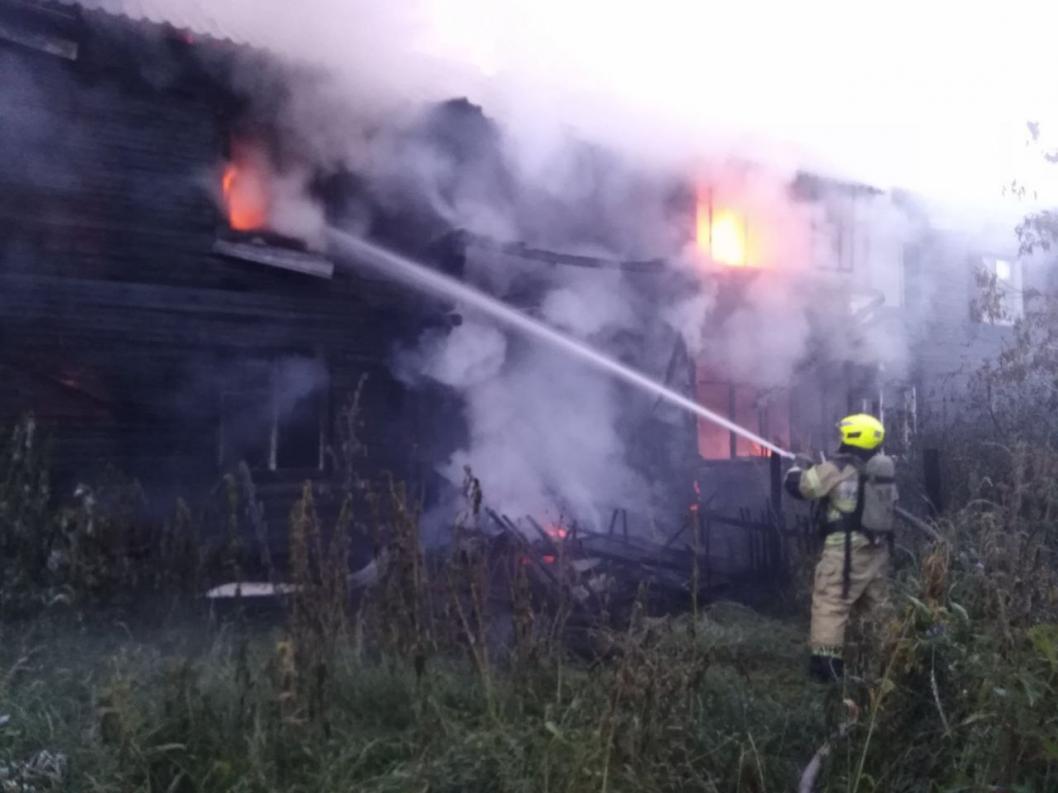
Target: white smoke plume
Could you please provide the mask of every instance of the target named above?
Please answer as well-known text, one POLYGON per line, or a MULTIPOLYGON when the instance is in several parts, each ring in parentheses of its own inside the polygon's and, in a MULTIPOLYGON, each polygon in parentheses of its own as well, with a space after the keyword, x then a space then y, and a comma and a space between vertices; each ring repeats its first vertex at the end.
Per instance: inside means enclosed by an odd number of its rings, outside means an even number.
POLYGON ((835 0, 694 3, 672 0, 651 3, 539 0, 529 7, 514 0, 418 0, 379 4, 368 0, 234 0, 221 4, 191 0, 154 0, 178 20, 205 14, 233 37, 329 68, 338 80, 328 89, 355 98, 361 112, 388 113, 427 101, 462 95, 485 107, 522 138, 518 147, 527 165, 542 162, 568 129, 654 161, 676 162, 721 151, 821 170, 884 187, 897 186, 948 199, 994 204, 1012 178, 1040 177, 1024 147, 1025 121, 1053 122, 1058 88, 1052 79, 1058 59, 1049 39, 1058 11, 1031 0, 958 7, 957 33, 951 4, 896 0, 877 15, 835 0))
MULTIPOLYGON (((807 270, 840 270, 849 251, 818 247, 829 218, 847 211, 840 190, 811 203, 792 202, 788 186, 803 167, 841 178, 917 190, 932 199, 963 202, 1002 212, 1001 187, 1013 178, 1032 179, 1016 129, 1041 114, 1041 75, 1053 74, 1046 24, 1012 28, 1019 15, 1009 7, 960 11, 957 36, 948 13, 900 0, 866 22, 855 5, 826 2, 656 3, 454 0, 378 3, 367 0, 234 0, 208 9, 219 26, 238 38, 321 69, 310 81, 301 80, 274 111, 310 163, 341 163, 374 179, 384 197, 415 195, 450 225, 503 241, 620 259, 666 257, 672 282, 663 304, 652 304, 634 280, 618 272, 539 267, 531 274, 498 254, 483 254, 468 262, 468 277, 505 297, 528 281, 535 289, 535 312, 557 327, 645 364, 649 373, 662 377, 674 337, 732 379, 767 388, 787 384, 805 355, 823 301, 836 298, 806 285, 807 270), (713 204, 733 203, 753 223, 745 258, 766 275, 749 282, 735 311, 724 315, 693 236, 694 215, 675 212, 668 188, 674 175, 709 190, 713 204), (500 129, 499 163, 460 163, 410 135, 425 103, 463 96, 482 106, 500 129), (1021 81, 996 67, 1016 50, 1021 81), (508 190, 492 177, 507 172, 518 189, 508 190)), ((447 466, 454 482, 468 463, 482 476, 488 496, 517 510, 536 513, 557 503, 587 513, 601 503, 627 503, 650 494, 653 485, 629 461, 636 451, 627 438, 638 411, 614 385, 469 317, 448 335, 431 333, 400 357, 399 367, 409 381, 427 378, 464 395, 470 438, 447 466)), ((861 255, 895 262, 909 230, 887 195, 858 202, 861 255)), ((883 328, 844 350, 847 333, 827 332, 833 357, 873 356, 895 371, 906 363, 904 344, 883 328)), ((311 238, 318 216, 296 204, 283 201, 283 226, 311 238)), ((899 304, 900 284, 883 284, 886 304, 899 304)))
POLYGON ((468 447, 455 454, 445 473, 454 479, 461 474, 463 465, 470 465, 482 480, 488 500, 515 515, 555 516, 563 512, 598 526, 603 520, 601 508, 619 503, 645 503, 648 492, 646 485, 629 467, 624 439, 618 434, 615 418, 622 411, 614 385, 550 350, 528 347, 513 352, 504 372, 466 392, 470 432, 468 447))

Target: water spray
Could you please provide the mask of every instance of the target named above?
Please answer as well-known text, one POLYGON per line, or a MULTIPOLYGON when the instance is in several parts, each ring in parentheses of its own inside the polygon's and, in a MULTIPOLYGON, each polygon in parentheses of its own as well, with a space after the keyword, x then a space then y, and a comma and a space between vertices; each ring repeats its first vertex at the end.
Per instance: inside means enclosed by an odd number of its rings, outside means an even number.
POLYGON ((670 404, 694 414, 786 459, 795 459, 793 454, 638 371, 619 362, 581 341, 571 337, 491 296, 479 291, 463 282, 365 240, 329 226, 327 232, 331 245, 358 266, 365 266, 387 278, 399 281, 416 289, 463 304, 474 309, 522 335, 545 343, 558 350, 643 391, 650 393, 670 404))

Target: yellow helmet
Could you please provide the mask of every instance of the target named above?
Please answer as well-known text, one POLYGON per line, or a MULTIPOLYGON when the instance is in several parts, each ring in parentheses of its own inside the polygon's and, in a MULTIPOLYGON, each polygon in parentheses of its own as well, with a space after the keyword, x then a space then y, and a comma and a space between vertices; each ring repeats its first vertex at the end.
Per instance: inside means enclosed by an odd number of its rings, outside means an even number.
POLYGON ((868 450, 873 450, 880 446, 884 440, 885 432, 883 424, 876 418, 867 414, 856 414, 844 418, 837 424, 843 444, 868 450))

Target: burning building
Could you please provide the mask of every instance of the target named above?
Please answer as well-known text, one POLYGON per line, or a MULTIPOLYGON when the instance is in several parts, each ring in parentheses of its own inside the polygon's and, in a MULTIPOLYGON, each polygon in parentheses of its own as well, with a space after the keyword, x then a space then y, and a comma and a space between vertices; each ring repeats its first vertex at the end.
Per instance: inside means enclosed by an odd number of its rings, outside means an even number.
POLYGON ((0 310, 7 336, 0 362, 9 381, 0 403, 5 422, 31 410, 55 438, 55 459, 65 482, 87 475, 106 459, 165 494, 204 491, 241 459, 253 469, 262 497, 284 510, 304 479, 325 482, 335 474, 335 421, 363 383, 361 414, 365 469, 422 482, 459 478, 464 463, 480 473, 487 497, 501 508, 606 528, 673 537, 691 504, 727 516, 775 502, 767 451, 723 429, 632 391, 597 379, 447 306, 339 266, 327 255, 323 230, 331 222, 423 259, 579 337, 781 447, 802 451, 829 448, 835 417, 862 409, 885 415, 894 444, 905 444, 957 394, 968 347, 995 349, 1006 329, 971 316, 977 269, 985 267, 1008 288, 1010 317, 1024 309, 1019 296, 1031 279, 1010 249, 994 250, 937 229, 911 199, 803 174, 777 180, 750 166, 724 167, 697 178, 625 174, 604 152, 582 146, 567 164, 568 194, 525 186, 503 162, 501 132, 465 100, 435 106, 388 144, 389 157, 362 170, 322 157, 276 120, 274 111, 294 83, 293 68, 214 29, 208 19, 149 18, 117 1, 0 0, 0 49, 7 105, 0 140, 14 156, 0 173, 0 310))
MULTIPOLYGON (((1 360, 7 384, 0 402, 6 424, 30 410, 54 441, 53 458, 60 481, 70 485, 110 462, 164 497, 207 492, 238 459, 251 464, 264 501, 285 512, 299 481, 325 478, 333 468, 333 421, 366 376, 362 408, 365 467, 409 477, 414 473, 421 406, 391 374, 387 356, 395 341, 445 317, 435 309, 379 283, 340 272, 312 244, 313 218, 276 218, 276 205, 296 168, 280 159, 273 130, 249 117, 247 98, 230 79, 232 58, 260 58, 262 75, 277 73, 266 56, 249 54, 198 19, 181 28, 66 3, 0 2, 0 45, 6 106, 0 137, 11 156, 2 170, 0 206, 4 346, 1 360)), ((337 174, 313 173, 322 205, 341 212, 337 174)))

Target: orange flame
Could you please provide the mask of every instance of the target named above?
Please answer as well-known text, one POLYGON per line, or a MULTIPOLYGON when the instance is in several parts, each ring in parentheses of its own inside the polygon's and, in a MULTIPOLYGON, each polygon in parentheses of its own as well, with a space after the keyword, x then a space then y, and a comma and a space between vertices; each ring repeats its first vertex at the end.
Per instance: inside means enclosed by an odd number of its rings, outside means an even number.
POLYGON ((713 260, 722 264, 733 267, 742 267, 747 265, 745 232, 744 223, 735 213, 729 210, 721 210, 713 215, 711 230, 711 252, 713 260))
POLYGON ((716 263, 730 267, 750 267, 755 265, 750 262, 748 251, 748 239, 745 216, 731 208, 714 206, 711 194, 698 197, 696 212, 696 239, 698 248, 716 263))
POLYGON ((224 200, 230 227, 238 231, 254 231, 266 226, 268 215, 268 196, 264 178, 259 172, 243 163, 232 162, 227 164, 221 180, 224 200))

